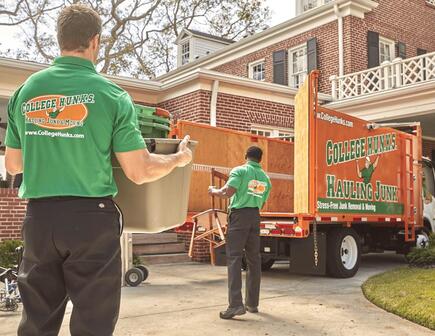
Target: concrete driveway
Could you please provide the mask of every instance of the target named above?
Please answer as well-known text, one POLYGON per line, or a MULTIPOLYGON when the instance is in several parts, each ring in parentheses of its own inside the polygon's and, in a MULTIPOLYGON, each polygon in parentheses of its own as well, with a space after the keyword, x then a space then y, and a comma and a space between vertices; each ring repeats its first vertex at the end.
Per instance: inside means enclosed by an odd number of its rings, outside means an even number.
MULTIPOLYGON (((184 264, 151 266, 149 279, 138 288, 123 288, 121 312, 115 335, 162 335, 166 336, 197 335, 203 336, 212 335, 261 335, 270 336, 305 335, 312 336, 323 335, 370 336, 374 335, 403 336, 435 335, 433 331, 419 326, 383 311, 370 303, 363 297, 360 286, 370 276, 384 270, 404 264, 403 257, 392 254, 365 255, 360 272, 352 279, 339 280, 324 277, 300 276, 287 274, 287 265, 282 264, 274 266, 271 271, 263 274, 262 295, 259 314, 247 314, 234 320, 220 320, 217 313, 226 307, 226 268, 194 263, 184 264)), ((15 335, 20 313, 7 314, 0 313, 0 335, 15 335)), ((62 328, 61 335, 69 335, 68 328, 69 309, 62 328)))

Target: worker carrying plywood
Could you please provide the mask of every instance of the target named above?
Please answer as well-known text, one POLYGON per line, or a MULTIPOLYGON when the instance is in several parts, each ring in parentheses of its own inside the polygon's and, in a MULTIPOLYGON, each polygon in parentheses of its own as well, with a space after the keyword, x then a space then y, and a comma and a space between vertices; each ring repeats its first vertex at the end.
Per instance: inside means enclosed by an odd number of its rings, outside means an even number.
POLYGON ((97 73, 94 66, 98 54, 102 24, 101 19, 95 11, 83 5, 73 5, 62 9, 57 24, 57 34, 62 56, 55 59, 52 66, 33 75, 15 92, 8 105, 8 124, 6 140, 6 169, 13 175, 23 172, 23 180, 19 193, 20 197, 29 199, 23 230, 24 242, 24 258, 20 268, 18 282, 24 309, 18 335, 58 335, 69 296, 73 304, 70 326, 71 335, 112 335, 118 317, 121 285, 120 239, 122 218, 112 198, 118 192, 112 173, 111 156, 112 150, 129 180, 139 184, 156 180, 168 174, 177 167, 183 167, 191 161, 192 153, 187 147, 189 136, 182 141, 176 154, 158 155, 149 153, 139 130, 134 106, 130 97, 123 89, 97 73))
POLYGON ((261 274, 260 233, 260 211, 270 195, 271 185, 270 179, 262 169, 260 165, 263 153, 259 147, 251 146, 246 153, 246 164, 235 168, 231 171, 228 182, 223 188, 217 190, 214 186, 209 187, 209 194, 222 198, 231 198, 229 208, 229 222, 226 240, 226 252, 228 272, 229 306, 227 310, 220 313, 221 319, 230 319, 235 316, 245 314, 247 310, 252 313, 258 313, 261 274), (242 284, 241 270, 242 266, 243 251, 245 251, 247 266, 246 291, 245 306, 244 306, 241 292, 242 284))

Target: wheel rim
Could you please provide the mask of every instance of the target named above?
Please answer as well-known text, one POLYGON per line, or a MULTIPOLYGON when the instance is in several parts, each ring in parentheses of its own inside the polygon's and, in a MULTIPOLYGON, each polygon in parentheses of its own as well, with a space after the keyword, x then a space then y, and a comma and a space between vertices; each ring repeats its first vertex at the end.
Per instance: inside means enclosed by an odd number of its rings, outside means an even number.
POLYGON ((344 267, 344 268, 348 270, 352 270, 355 266, 357 262, 358 254, 358 247, 356 241, 354 237, 350 235, 348 235, 343 238, 341 246, 341 260, 344 267))
POLYGON ((417 236, 416 243, 416 247, 419 248, 424 248, 428 247, 429 243, 429 237, 427 233, 425 232, 420 232, 417 236))
POLYGON ((137 282, 139 278, 139 276, 135 273, 130 274, 130 278, 129 276, 131 282, 137 282))

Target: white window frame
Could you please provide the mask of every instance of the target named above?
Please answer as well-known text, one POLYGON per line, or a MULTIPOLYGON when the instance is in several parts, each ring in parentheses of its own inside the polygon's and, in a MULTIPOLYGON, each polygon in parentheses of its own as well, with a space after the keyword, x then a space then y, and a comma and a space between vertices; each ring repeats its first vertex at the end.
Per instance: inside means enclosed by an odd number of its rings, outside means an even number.
POLYGON ((181 61, 181 65, 185 65, 185 64, 189 63, 190 59, 190 39, 181 43, 181 49, 180 53, 181 61), (188 50, 186 52, 185 48, 188 50), (187 46, 187 49, 186 47, 187 46))
POLYGON ((250 79, 258 80, 261 81, 265 81, 265 75, 266 77, 265 68, 265 60, 264 58, 248 64, 249 73, 248 75, 250 79), (258 66, 262 64, 263 66, 263 78, 259 79, 258 78, 254 78, 254 69, 257 65, 258 66))
POLYGON ((392 61, 395 59, 395 41, 389 39, 381 36, 379 38, 379 63, 381 64, 385 61, 387 61, 386 59, 382 60, 382 56, 384 54, 380 51, 382 51, 382 45, 388 45, 390 48, 390 53, 388 61, 391 62, 392 61))
POLYGON ((253 124, 251 127, 250 133, 255 135, 264 136, 271 138, 277 138, 290 141, 293 141, 294 137, 294 131, 293 129, 263 125, 253 124))
POLYGON ((307 54, 307 47, 306 43, 299 45, 288 50, 288 78, 289 86, 293 88, 299 88, 302 84, 308 73, 307 54), (294 53, 301 50, 301 49, 305 49, 304 55, 304 59, 305 71, 300 71, 296 73, 294 73, 293 68, 294 57, 293 56, 294 53), (296 83, 296 76, 298 76, 298 83, 296 83))

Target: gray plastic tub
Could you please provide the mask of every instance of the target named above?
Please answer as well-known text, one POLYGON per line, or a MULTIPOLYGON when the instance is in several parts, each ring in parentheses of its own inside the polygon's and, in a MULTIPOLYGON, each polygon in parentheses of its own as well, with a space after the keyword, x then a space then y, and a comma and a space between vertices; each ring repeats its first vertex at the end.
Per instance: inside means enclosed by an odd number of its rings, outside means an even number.
MULTIPOLYGON (((176 168, 168 175, 154 182, 137 185, 129 180, 124 173, 116 159, 112 161, 114 177, 119 191, 114 200, 120 207, 123 213, 124 227, 124 232, 141 233, 155 233, 164 231, 182 225, 185 221, 187 216, 190 184, 192 169, 192 163, 182 168, 176 168)), ((147 143, 149 150, 157 154, 170 154, 175 153, 181 140, 175 139, 144 139, 147 143)), ((193 153, 197 142, 189 141, 189 147, 193 153)))

